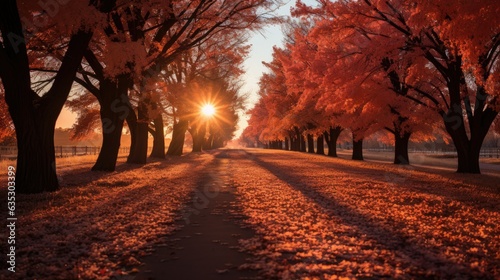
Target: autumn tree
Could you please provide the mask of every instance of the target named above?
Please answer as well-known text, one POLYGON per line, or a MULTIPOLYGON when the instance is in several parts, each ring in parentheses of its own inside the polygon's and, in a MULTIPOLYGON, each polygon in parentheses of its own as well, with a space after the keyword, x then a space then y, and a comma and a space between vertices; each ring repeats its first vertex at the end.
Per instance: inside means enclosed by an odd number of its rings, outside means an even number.
POLYGON ((237 127, 237 123, 239 119, 238 112, 244 109, 244 105, 243 99, 240 93, 241 84, 234 80, 220 80, 216 81, 209 81, 209 88, 211 93, 206 106, 213 106, 214 111, 212 115, 201 116, 196 119, 191 121, 189 130, 193 138, 193 152, 200 152, 200 143, 202 148, 206 150, 220 148, 225 146, 226 142, 232 139, 237 127))
POLYGON ((423 107, 427 107, 440 116, 456 148, 458 156, 458 165, 457 172, 479 173, 479 153, 484 138, 497 115, 498 99, 498 80, 499 26, 497 15, 499 7, 498 1, 472 1, 460 3, 445 1, 420 1, 409 3, 402 1, 364 1, 320 2, 321 9, 309 9, 299 2, 299 8, 309 14, 331 19, 337 30, 355 30, 364 36, 377 42, 370 50, 366 49, 363 55, 372 61, 383 63, 387 73, 391 76, 397 75, 408 90, 402 91, 399 95, 423 107), (437 84, 435 76, 436 72, 439 78, 437 84), (394 65, 406 66, 400 68, 394 65))
POLYGON ((266 124, 259 137, 259 141, 268 141, 273 148, 281 148, 281 141, 290 142, 290 149, 295 150, 305 150, 304 135, 302 134, 304 130, 304 125, 297 123, 297 119, 291 112, 292 108, 297 102, 297 95, 289 94, 286 82, 286 78, 282 61, 282 57, 290 56, 286 50, 275 47, 273 49, 273 59, 269 62, 264 62, 264 65, 268 68, 268 72, 263 74, 260 79, 259 84, 260 88, 258 93, 266 109, 267 113, 266 124))
POLYGON ((286 31, 286 47, 290 53, 288 56, 281 56, 280 58, 284 66, 287 86, 290 95, 296 95, 297 101, 290 113, 293 116, 303 124, 309 130, 308 137, 308 141, 309 151, 312 147, 312 136, 316 134, 317 140, 317 154, 324 154, 324 150, 323 145, 325 140, 328 146, 328 156, 336 157, 336 143, 342 129, 335 119, 342 113, 340 111, 334 112, 325 110, 325 103, 319 103, 318 100, 322 95, 324 90, 321 86, 322 77, 321 73, 313 72, 313 67, 324 69, 329 66, 326 61, 320 61, 316 60, 318 47, 315 43, 307 38, 308 34, 313 27, 312 23, 308 21, 292 22, 288 24, 286 31))
POLYGON ((265 128, 267 124, 268 114, 269 114, 266 107, 263 99, 261 97, 257 102, 252 109, 248 110, 247 114, 250 116, 248 120, 248 124, 242 133, 241 140, 251 147, 263 147, 263 143, 259 139, 261 133, 265 128))
POLYGON ((200 114, 200 108, 205 104, 225 103, 220 100, 225 92, 223 84, 237 84, 239 76, 243 73, 241 65, 248 52, 248 46, 244 45, 246 38, 243 32, 232 32, 225 34, 217 34, 207 40, 203 43, 185 52, 172 62, 166 74, 165 81, 169 89, 167 98, 171 105, 173 124, 172 140, 167 151, 167 155, 181 155, 186 131, 191 133, 194 142, 193 151, 200 151, 201 147, 199 132, 203 128, 199 127, 201 121, 200 114))
MULTIPOLYGON (((172 5, 167 13, 168 17, 157 22, 153 29, 148 30, 146 38, 151 38, 151 47, 148 51, 148 57, 151 62, 143 71, 143 76, 155 76, 165 67, 174 60, 177 55, 199 44, 215 34, 231 32, 233 30, 239 30, 256 28, 266 21, 266 9, 274 9, 276 2, 264 0, 246 1, 218 1, 201 0, 197 1, 185 1, 180 5, 172 5)), ((147 110, 149 98, 143 97, 138 108, 138 115, 136 145, 134 149, 137 153, 130 162, 144 163, 147 150, 148 116, 147 110)))
MULTIPOLYGON (((234 2, 201 0, 199 1, 181 1, 175 4, 171 2, 167 4, 152 2, 137 3, 133 2, 122 5, 109 17, 108 26, 102 30, 102 40, 106 43, 104 48, 96 48, 85 54, 86 61, 92 69, 91 73, 83 72, 79 82, 83 81, 91 92, 96 83, 94 80, 98 80, 99 87, 106 86, 107 89, 101 92, 115 91, 115 94, 106 94, 98 99, 101 105, 101 114, 104 136, 102 153, 92 170, 114 170, 123 120, 126 119, 132 136, 132 147, 127 161, 131 163, 145 163, 146 159, 148 132, 162 133, 160 115, 152 113, 160 106, 151 95, 152 91, 147 89, 148 84, 156 82, 163 71, 182 53, 201 44, 215 34, 225 34, 249 28, 257 27, 267 17, 262 13, 257 11, 258 8, 271 8, 274 1, 240 1, 234 2), (135 80, 134 88, 139 97, 136 108, 131 108, 126 91, 132 87, 130 81, 135 80), (151 120, 155 128, 151 130, 151 120)), ((161 146, 162 137, 155 137, 157 146, 161 146)), ((161 155, 161 148, 155 148, 155 154, 161 155)))
MULTIPOLYGON (((96 32, 98 37, 85 54, 85 59, 76 81, 86 88, 88 92, 94 95, 100 107, 101 130, 103 137, 102 147, 98 158, 91 170, 102 171, 114 171, 120 145, 120 140, 125 120, 127 121, 132 137, 132 146, 130 150, 129 160, 133 161, 136 157, 136 146, 138 126, 138 116, 141 118, 145 109, 141 101, 141 108, 135 109, 130 101, 129 93, 134 87, 134 81, 139 81, 140 86, 145 92, 147 82, 154 83, 154 75, 143 76, 142 71, 148 64, 146 47, 147 39, 145 29, 163 17, 157 17, 156 13, 160 13, 171 8, 163 3, 145 1, 141 3, 130 2, 120 6, 111 13, 105 26, 96 32)), ((145 98, 150 97, 151 91, 144 94, 145 98)), ((77 111, 86 109, 73 106, 77 111)), ((82 115, 90 117, 87 113, 82 115)), ((83 120, 89 122, 88 118, 83 120)), ((139 87, 135 83, 135 88, 139 87)))
MULTIPOLYGON (((16 132, 18 150, 16 180, 16 191, 23 193, 36 193, 46 191, 53 191, 59 188, 55 167, 54 134, 54 126, 71 89, 75 75, 92 36, 91 25, 101 18, 95 7, 84 1, 67 5, 56 5, 52 7, 45 7, 31 1, 23 2, 21 7, 13 0, 0 2, 0 29, 2 37, 0 48, 0 75, 5 92, 5 98, 16 132), (30 60, 29 55, 31 46, 28 39, 41 33, 49 26, 53 28, 53 32, 57 32, 62 35, 67 45, 66 50, 51 86, 44 93, 38 94, 31 89, 30 60)), ((98 8, 105 13, 112 5, 108 5, 105 1, 99 3, 98 8)), ((45 52, 50 57, 50 49, 45 52)))

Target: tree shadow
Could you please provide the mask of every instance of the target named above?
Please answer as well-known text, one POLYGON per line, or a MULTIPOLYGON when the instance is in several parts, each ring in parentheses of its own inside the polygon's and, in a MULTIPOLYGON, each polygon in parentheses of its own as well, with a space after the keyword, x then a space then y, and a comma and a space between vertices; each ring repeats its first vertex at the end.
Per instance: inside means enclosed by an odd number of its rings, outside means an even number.
POLYGON ((404 165, 400 166, 389 163, 373 162, 360 162, 347 159, 301 154, 282 154, 260 154, 257 156, 265 161, 294 160, 291 156, 295 155, 297 161, 303 161, 301 155, 310 157, 314 160, 304 162, 304 167, 307 165, 313 165, 318 167, 331 169, 337 172, 342 172, 350 176, 355 175, 362 176, 369 172, 370 177, 365 179, 375 183, 393 184, 402 190, 439 196, 445 199, 458 201, 468 206, 481 209, 498 212, 499 208, 498 199, 500 195, 500 177, 487 174, 460 174, 453 172, 438 170, 431 168, 416 167, 411 165, 404 165), (461 187, 457 188, 443 188, 442 185, 451 184, 461 187), (407 180, 411 180, 411 185, 407 180))
MULTIPOLYGON (((421 236, 419 242, 414 242, 416 238, 397 229, 404 229, 407 225, 401 221, 391 221, 390 224, 378 222, 375 217, 365 215, 354 209, 355 205, 347 205, 331 197, 326 197, 308 184, 307 179, 299 175, 294 170, 282 168, 277 164, 266 162, 260 155, 251 157, 258 165, 270 171, 278 178, 294 189, 299 191, 314 202, 321 207, 324 212, 339 219, 345 224, 357 229, 364 236, 375 241, 377 245, 384 249, 392 251, 402 263, 408 267, 412 274, 411 276, 424 277, 428 277, 432 278, 437 277, 453 278, 459 276, 467 275, 473 278, 480 276, 493 277, 492 275, 485 275, 478 271, 448 258, 440 253, 442 248, 431 245, 422 245, 427 243, 425 237, 421 236)), ((452 244, 459 247, 462 253, 466 254, 467 246, 460 244, 452 244)))
POLYGON ((121 188, 120 196, 114 197, 108 197, 103 203, 97 202, 91 207, 81 213, 91 212, 100 207, 117 204, 126 197, 140 192, 156 181, 160 184, 169 184, 161 178, 137 182, 133 172, 141 172, 141 170, 150 170, 154 169, 158 172, 168 172, 177 165, 182 164, 188 164, 185 170, 188 170, 196 168, 198 161, 192 159, 180 158, 172 161, 160 160, 152 160, 144 165, 133 165, 122 162, 117 164, 115 171, 111 172, 101 171, 91 171, 91 164, 85 164, 81 167, 76 168, 72 166, 66 167, 66 170, 58 172, 60 184, 60 189, 54 192, 48 192, 37 194, 20 194, 15 198, 20 205, 21 210, 20 214, 27 214, 33 211, 57 206, 61 206, 66 203, 68 199, 84 196, 92 197, 97 196, 109 189, 121 188), (140 184, 132 188, 126 187, 140 184))

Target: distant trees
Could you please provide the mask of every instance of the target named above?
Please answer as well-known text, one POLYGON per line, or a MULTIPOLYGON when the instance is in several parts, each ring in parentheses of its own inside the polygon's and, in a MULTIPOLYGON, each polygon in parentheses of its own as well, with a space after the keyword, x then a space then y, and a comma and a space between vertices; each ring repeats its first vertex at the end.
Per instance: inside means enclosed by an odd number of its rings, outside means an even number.
MULTIPOLYGON (((405 164, 409 162, 407 149, 410 136, 424 138, 437 130, 439 119, 455 145, 458 155, 458 172, 479 173, 479 152, 485 136, 497 116, 500 103, 498 96, 500 44, 500 24, 496 14, 500 9, 498 1, 471 1, 467 2, 431 1, 419 1, 415 2, 366 0, 362 1, 318 1, 318 7, 309 7, 299 1, 293 13, 304 23, 296 26, 292 43, 288 43, 281 52, 288 53, 291 59, 281 58, 284 67, 286 91, 283 96, 299 96, 291 107, 300 108, 305 104, 311 114, 314 108, 325 115, 332 122, 318 125, 327 131, 328 126, 348 129, 353 133, 354 147, 359 147, 363 138, 380 129, 385 129, 394 135, 395 151, 394 164, 405 164)), ((307 115, 295 114, 298 118, 294 125, 309 121, 307 115)), ((267 121, 274 118, 273 112, 268 110, 267 121)), ((359 152, 354 151, 353 158, 363 158, 359 152)), ((251 124, 260 122, 251 116, 251 124)), ((266 135, 267 128, 263 128, 261 135, 266 135)), ((317 127, 309 125, 305 128, 310 130, 317 127)))
POLYGON ((237 111, 244 109, 244 100, 238 93, 241 85, 236 81, 228 81, 224 79, 219 81, 210 81, 211 86, 208 87, 212 93, 210 99, 214 107, 215 111, 214 115, 201 117, 199 116, 190 122, 190 127, 189 131, 193 139, 193 151, 200 151, 200 143, 202 148, 207 150, 211 149, 220 148, 224 146, 226 142, 232 139, 237 128, 238 116, 237 111))
POLYGON ((267 109, 263 98, 260 98, 253 108, 248 111, 248 113, 250 116, 247 126, 242 133, 240 139, 244 142, 250 147, 263 147, 265 140, 261 141, 260 135, 266 127, 269 114, 267 109))
MULTIPOLYGON (((216 34, 203 43, 178 56, 170 65, 164 76, 165 82, 169 91, 166 98, 169 105, 170 114, 173 124, 172 140, 167 152, 168 155, 181 155, 183 151, 185 132, 189 131, 193 139, 193 151, 201 151, 203 141, 206 131, 205 123, 206 119, 200 115, 200 110, 203 105, 210 104, 216 107, 216 116, 221 116, 231 107, 231 103, 241 109, 239 98, 231 99, 232 95, 238 96, 238 78, 243 72, 241 65, 249 47, 245 45, 245 35, 234 32, 225 34, 216 34), (228 90, 232 88, 237 90, 228 90)), ((218 120, 219 123, 226 120, 218 120)))

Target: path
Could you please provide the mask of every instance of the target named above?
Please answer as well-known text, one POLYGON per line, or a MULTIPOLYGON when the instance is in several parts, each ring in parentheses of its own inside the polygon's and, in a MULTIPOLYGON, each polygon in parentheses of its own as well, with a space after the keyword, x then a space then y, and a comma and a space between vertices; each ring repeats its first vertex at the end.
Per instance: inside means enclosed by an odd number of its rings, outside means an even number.
POLYGON ((248 270, 238 270, 238 268, 249 256, 238 251, 237 247, 239 238, 248 238, 253 235, 253 231, 242 227, 239 223, 240 218, 234 211, 234 193, 235 187, 232 183, 232 175, 229 169, 235 151, 225 150, 216 155, 213 163, 207 166, 205 172, 201 177, 191 203, 187 205, 178 224, 182 227, 176 233, 168 237, 167 241, 158 248, 156 252, 142 260, 146 265, 142 267, 140 272, 135 279, 174 279, 178 280, 205 279, 252 279, 256 277, 256 272, 248 270))
POLYGON ((498 256, 500 256, 500 210, 498 205, 500 185, 497 176, 486 174, 480 175, 458 174, 446 169, 428 169, 412 166, 398 166, 376 162, 363 162, 296 152, 251 149, 247 150, 222 150, 213 153, 215 157, 199 181, 195 200, 188 206, 179 222, 183 227, 173 235, 152 255, 142 260, 145 264, 135 279, 300 279, 306 277, 325 279, 335 276, 354 278, 429 278, 498 279, 500 275, 498 256), (253 255, 247 255, 239 252, 234 248, 239 244, 253 255), (236 269, 243 264, 256 270, 250 271, 236 269), (242 228, 243 221, 253 230, 242 228))

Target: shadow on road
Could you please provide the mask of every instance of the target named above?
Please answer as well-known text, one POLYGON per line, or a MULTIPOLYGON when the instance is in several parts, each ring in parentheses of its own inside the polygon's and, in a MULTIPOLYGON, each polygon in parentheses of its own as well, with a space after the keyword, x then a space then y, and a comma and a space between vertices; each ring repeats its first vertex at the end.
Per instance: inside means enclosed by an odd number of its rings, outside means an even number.
MULTIPOLYGON (((380 248, 394 252, 397 257, 411 269, 413 276, 424 277, 434 277, 430 275, 441 277, 448 277, 468 275, 476 278, 479 272, 474 270, 455 261, 447 258, 440 253, 442 249, 431 245, 427 245, 423 235, 417 243, 414 238, 398 230, 406 227, 402 221, 393 221, 389 224, 377 221, 376 217, 368 216, 359 212, 355 209, 356 205, 347 205, 331 197, 326 197, 308 184, 307 176, 302 175, 307 172, 310 162, 304 164, 304 169, 300 171, 288 168, 280 165, 274 154, 257 154, 249 153, 249 157, 260 166, 268 170, 281 180, 293 188, 299 191, 318 205, 327 213, 329 213, 339 219, 345 224, 357 229, 359 233, 375 241, 380 248), (269 159, 274 157, 275 162, 270 162, 269 159)), ((349 168, 353 168, 352 166, 344 165, 340 162, 330 163, 322 163, 323 168, 339 168, 343 171, 349 173, 349 168)), ((469 246, 463 244, 455 244, 465 253, 469 246)), ((294 160, 293 156, 287 160, 294 160)))

